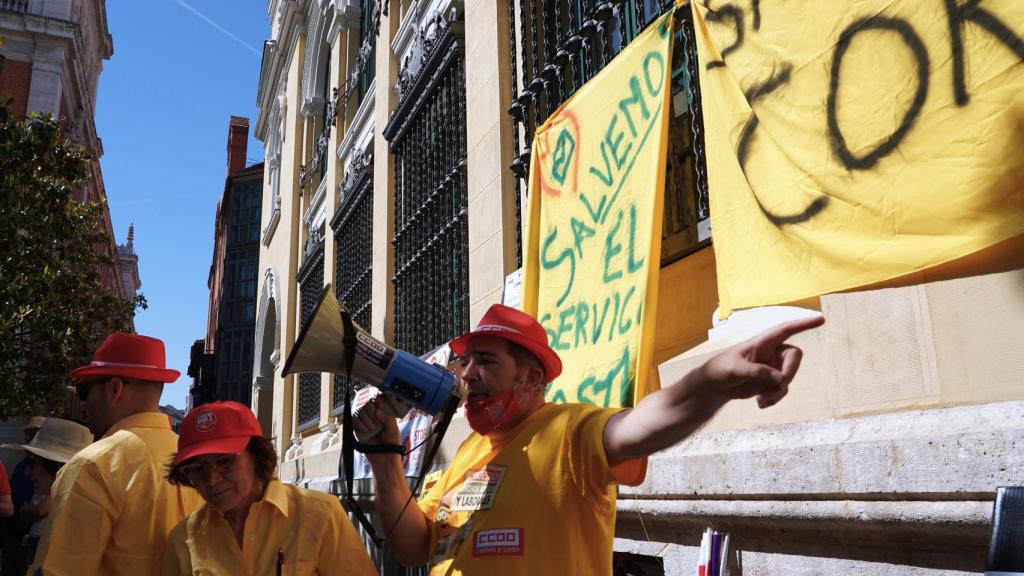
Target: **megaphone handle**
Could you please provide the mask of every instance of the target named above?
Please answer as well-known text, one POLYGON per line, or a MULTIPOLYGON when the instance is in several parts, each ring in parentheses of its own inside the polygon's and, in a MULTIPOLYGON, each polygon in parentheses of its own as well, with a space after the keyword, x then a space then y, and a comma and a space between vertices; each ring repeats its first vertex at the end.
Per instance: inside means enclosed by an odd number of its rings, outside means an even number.
POLYGON ((383 425, 379 425, 375 428, 367 431, 362 432, 354 431, 357 440, 359 444, 363 444, 369 442, 378 436, 383 429, 383 425))
POLYGON ((421 463, 420 473, 412 492, 415 495, 419 496, 419 491, 422 486, 423 481, 430 469, 443 440, 452 419, 462 401, 461 395, 453 393, 449 398, 440 418, 432 432, 435 436, 428 453, 421 463))
POLYGON ((382 546, 383 540, 379 538, 373 525, 362 511, 353 494, 354 450, 360 444, 353 433, 351 408, 352 392, 350 385, 345 385, 345 391, 343 413, 344 427, 342 431, 342 454, 339 460, 339 475, 343 475, 346 488, 343 498, 355 515, 356 519, 363 528, 366 534, 378 549, 382 546))
MULTIPOLYGON (((387 417, 392 417, 398 419, 402 418, 411 410, 411 406, 403 402, 392 395, 383 391, 378 397, 382 401, 379 403, 380 409, 387 417)), ((355 432, 357 440, 361 443, 367 443, 374 439, 383 429, 383 424, 371 430, 363 432, 355 432)))

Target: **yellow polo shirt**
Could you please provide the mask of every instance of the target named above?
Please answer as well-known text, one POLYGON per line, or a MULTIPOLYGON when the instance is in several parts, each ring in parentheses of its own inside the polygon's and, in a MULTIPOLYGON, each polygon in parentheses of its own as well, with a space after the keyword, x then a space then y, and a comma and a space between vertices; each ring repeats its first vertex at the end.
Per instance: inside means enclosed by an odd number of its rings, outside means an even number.
POLYGON ((167 415, 158 412, 134 414, 116 423, 103 438, 80 451, 60 470, 52 487, 52 504, 30 574, 65 576, 136 576, 154 574, 158 571, 167 537, 171 530, 203 502, 193 489, 174 486, 165 480, 166 467, 177 450, 177 435, 171 429, 167 415))
POLYGON ((176 527, 170 537, 164 558, 162 575, 167 576, 218 575, 257 576, 277 576, 278 552, 282 552, 281 576, 330 575, 374 575, 378 574, 352 524, 335 496, 300 488, 274 480, 268 484, 262 499, 251 505, 244 529, 241 549, 223 515, 205 505, 176 527))
POLYGON ((646 459, 628 461, 613 468, 608 465, 603 439, 605 425, 618 410, 580 404, 545 404, 510 432, 485 436, 474 433, 460 446, 450 467, 419 502, 431 528, 432 575, 485 574, 489 576, 551 574, 556 575, 611 574, 612 548, 615 524, 617 484, 641 484, 646 473, 646 459))

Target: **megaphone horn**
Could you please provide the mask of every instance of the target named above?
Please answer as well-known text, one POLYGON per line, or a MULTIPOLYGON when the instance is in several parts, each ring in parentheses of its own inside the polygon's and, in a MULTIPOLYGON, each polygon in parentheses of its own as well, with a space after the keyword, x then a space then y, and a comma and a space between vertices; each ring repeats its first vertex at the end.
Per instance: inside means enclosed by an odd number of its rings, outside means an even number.
POLYGON ((313 313, 302 329, 286 361, 282 372, 283 376, 300 372, 323 372, 346 375, 377 387, 408 405, 432 414, 441 413, 451 395, 458 394, 452 374, 439 367, 382 343, 353 322, 346 308, 338 302, 328 284, 325 288, 313 313))
POLYGON ((343 315, 348 316, 347 312, 331 292, 331 286, 329 283, 324 289, 319 301, 308 322, 302 327, 299 335, 283 367, 282 376, 305 372, 322 372, 338 374, 348 374, 349 362, 344 349, 339 354, 339 350, 344 344, 346 333, 343 315))

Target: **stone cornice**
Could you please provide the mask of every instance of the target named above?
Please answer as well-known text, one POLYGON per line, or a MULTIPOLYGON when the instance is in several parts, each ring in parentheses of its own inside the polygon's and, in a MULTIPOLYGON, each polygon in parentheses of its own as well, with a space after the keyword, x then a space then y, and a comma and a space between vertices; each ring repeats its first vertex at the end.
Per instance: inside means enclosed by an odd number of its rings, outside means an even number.
POLYGON ((395 35, 391 45, 392 53, 396 55, 400 60, 408 50, 419 26, 422 13, 422 4, 423 0, 414 0, 414 1, 408 12, 403 19, 398 30, 395 35))
POLYGON ((353 120, 337 148, 336 153, 337 158, 344 164, 346 155, 356 141, 361 138, 368 128, 372 131, 374 124, 374 117, 372 112, 375 106, 375 87, 377 79, 375 77, 371 82, 366 94, 363 99, 353 118, 353 120))
POLYGON ((331 23, 328 29, 327 42, 333 46, 342 29, 354 28, 358 29, 362 12, 360 0, 336 0, 336 4, 331 23))
POLYGON ((382 133, 393 148, 413 122, 419 109, 426 104, 433 87, 462 54, 464 49, 464 25, 461 14, 453 8, 446 14, 436 13, 427 31, 421 31, 418 37, 419 48, 413 48, 403 61, 396 84, 395 89, 399 101, 389 117, 388 123, 383 127, 382 133))
POLYGON ((647 481, 637 487, 621 487, 621 499, 787 499, 795 493, 806 499, 846 498, 856 495, 865 500, 889 499, 898 494, 901 500, 984 499, 991 496, 995 486, 1018 483, 1020 470, 1009 461, 1024 448, 1024 400, 981 405, 926 409, 859 417, 792 423, 749 430, 700 432, 689 437, 686 441, 649 457, 647 481))
POLYGON ((109 58, 112 53, 112 42, 106 27, 105 12, 102 4, 95 7, 98 25, 87 29, 96 31, 99 50, 97 54, 87 53, 85 37, 86 28, 76 22, 37 14, 26 13, 0 12, 0 35, 5 36, 6 41, 0 53, 15 60, 31 61, 34 70, 47 70, 64 76, 62 97, 67 105, 68 119, 81 128, 83 133, 79 134, 79 142, 98 158, 102 153, 92 117, 95 113, 95 106, 89 72, 94 60, 102 71, 102 61, 109 58), (84 121, 80 119, 81 114, 87 117, 84 121))
POLYGON ((327 178, 324 178, 319 185, 316 190, 303 217, 303 221, 311 230, 315 229, 319 229, 320 225, 326 220, 326 197, 327 189, 329 188, 327 178))
POLYGON ((266 141, 267 121, 273 105, 272 99, 276 96, 287 72, 286 65, 290 62, 299 40, 304 34, 304 17, 296 11, 297 3, 286 0, 281 0, 288 3, 289 7, 285 19, 289 32, 283 39, 287 50, 281 51, 282 38, 278 38, 269 56, 266 54, 267 48, 265 43, 263 64, 261 65, 260 78, 257 93, 257 104, 259 111, 256 121, 255 132, 256 138, 266 141))

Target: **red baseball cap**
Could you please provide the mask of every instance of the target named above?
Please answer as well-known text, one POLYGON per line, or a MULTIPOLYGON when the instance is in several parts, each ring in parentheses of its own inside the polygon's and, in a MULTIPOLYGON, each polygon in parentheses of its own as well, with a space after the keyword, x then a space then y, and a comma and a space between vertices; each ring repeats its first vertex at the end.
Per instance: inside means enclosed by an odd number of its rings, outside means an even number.
POLYGON ((180 375, 179 371, 166 368, 164 344, 161 340, 143 335, 116 332, 107 336, 103 343, 97 349, 90 364, 72 370, 72 376, 79 381, 88 382, 116 376, 163 383, 175 382, 180 375))
POLYGON ((460 355, 465 353, 468 343, 473 337, 483 335, 498 337, 522 346, 531 352, 543 365, 547 382, 553 381, 562 372, 562 363, 557 353, 548 344, 547 333, 537 320, 522 311, 500 304, 494 304, 486 312, 475 329, 453 340, 449 345, 452 351, 460 355))
POLYGON ((253 436, 262 436, 261 428, 252 411, 244 405, 234 401, 226 401, 204 404, 191 410, 184 418, 179 428, 178 452, 174 461, 174 466, 194 457, 207 454, 239 454, 243 452, 253 436))

